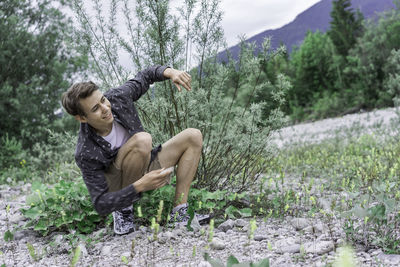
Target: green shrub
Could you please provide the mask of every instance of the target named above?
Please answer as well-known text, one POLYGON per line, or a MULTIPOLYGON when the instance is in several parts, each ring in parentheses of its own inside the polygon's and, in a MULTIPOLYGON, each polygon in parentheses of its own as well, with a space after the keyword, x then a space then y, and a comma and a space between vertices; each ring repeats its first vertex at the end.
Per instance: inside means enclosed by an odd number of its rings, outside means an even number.
POLYGON ((74 162, 74 155, 76 144, 77 136, 68 132, 61 133, 48 130, 49 137, 47 141, 34 144, 32 147, 31 153, 32 157, 30 163, 36 171, 40 171, 44 173, 51 169, 57 168, 57 165, 64 162, 74 162))
POLYGON ((75 230, 82 233, 91 233, 98 225, 103 220, 93 208, 88 191, 82 179, 75 181, 66 181, 62 180, 54 185, 53 187, 49 187, 39 182, 32 183, 32 194, 26 197, 26 203, 28 207, 20 209, 28 221, 24 227, 33 227, 34 230, 45 236, 50 232, 55 231, 75 230))
POLYGON ((17 167, 24 164, 23 160, 25 160, 26 154, 23 149, 22 147, 22 143, 14 137, 10 138, 8 134, 7 133, 1 137, 0 142, 0 174, 6 169, 11 167, 17 167))

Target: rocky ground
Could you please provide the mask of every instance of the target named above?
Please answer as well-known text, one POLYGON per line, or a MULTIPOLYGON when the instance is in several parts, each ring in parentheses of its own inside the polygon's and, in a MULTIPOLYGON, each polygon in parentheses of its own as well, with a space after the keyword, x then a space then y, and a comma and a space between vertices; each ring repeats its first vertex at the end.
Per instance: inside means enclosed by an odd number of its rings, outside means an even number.
MULTIPOLYGON (((0 265, 11 266, 69 266, 73 255, 74 247, 79 246, 82 253, 76 266, 210 266, 203 258, 205 252, 225 263, 229 255, 234 255, 240 262, 247 261, 256 262, 268 257, 272 266, 329 266, 334 260, 344 242, 344 234, 341 222, 335 219, 325 221, 317 216, 313 218, 299 218, 287 217, 282 220, 259 218, 253 238, 249 239, 250 219, 227 220, 214 229, 214 236, 211 243, 208 242, 209 226, 198 227, 192 232, 182 229, 162 229, 156 238, 150 229, 142 227, 137 231, 124 236, 114 236, 111 228, 103 228, 86 237, 86 241, 71 244, 68 233, 57 232, 45 237, 41 237, 31 230, 23 230, 24 219, 19 210, 25 203, 25 197, 30 193, 30 184, 20 184, 16 186, 0 185, 0 233, 2 238, 7 229, 14 231, 14 241, 5 242, 1 237, 0 246, 0 265), (8 214, 6 210, 8 204, 10 208, 8 214)), ((279 147, 286 145, 290 142, 306 141, 304 135, 313 136, 317 141, 329 137, 329 127, 333 128, 354 127, 348 121, 352 119, 364 129, 388 123, 391 115, 394 119, 394 110, 388 110, 329 120, 286 128, 274 136, 279 147)), ((400 266, 400 255, 386 255, 379 249, 364 250, 356 246, 355 251, 358 266, 400 266)))

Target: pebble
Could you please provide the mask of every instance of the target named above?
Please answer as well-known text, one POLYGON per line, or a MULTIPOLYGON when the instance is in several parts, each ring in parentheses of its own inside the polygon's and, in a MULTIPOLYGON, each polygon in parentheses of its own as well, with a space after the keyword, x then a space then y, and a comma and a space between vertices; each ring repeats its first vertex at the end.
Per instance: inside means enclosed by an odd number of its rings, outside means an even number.
POLYGON ((105 256, 109 256, 111 253, 112 247, 107 245, 105 246, 103 246, 101 250, 101 255, 105 256))
POLYGON ((237 227, 244 227, 249 224, 248 223, 246 220, 242 219, 237 219, 236 221, 235 219, 234 225, 237 227))
POLYGON ((302 230, 307 227, 310 226, 310 220, 309 220, 305 218, 295 218, 290 221, 291 224, 297 231, 302 230))
POLYGON ((24 239, 31 239, 37 236, 36 232, 35 232, 31 230, 19 230, 21 231, 16 231, 14 234, 14 240, 16 241, 20 241, 24 239))
POLYGON ((218 226, 218 229, 224 232, 226 232, 228 230, 232 229, 234 226, 234 221, 232 219, 228 219, 228 220, 224 222, 218 226))
POLYGON ((226 231, 226 232, 227 235, 231 235, 235 232, 231 229, 230 229, 226 231))
POLYGON ((309 253, 321 255, 329 252, 333 250, 334 248, 334 243, 331 241, 322 241, 318 242, 308 242, 304 244, 304 249, 306 253, 309 253))
POLYGON ((165 232, 164 231, 163 236, 164 236, 169 239, 175 239, 176 241, 177 237, 177 236, 171 232, 169 231, 165 232))
POLYGON ((293 254, 294 253, 299 253, 300 251, 300 244, 294 244, 290 245, 278 248, 277 251, 277 252, 282 254, 287 253, 293 254))
POLYGON ((254 238, 255 241, 260 241, 269 239, 268 238, 268 236, 264 235, 255 235, 254 238))
POLYGON ((225 245, 226 246, 224 242, 220 239, 216 237, 215 237, 210 244, 211 248, 215 249, 216 250, 221 250, 225 249, 225 245))
POLYGON ((395 266, 400 266, 400 255, 390 254, 386 254, 382 253, 377 256, 383 263, 388 264, 395 266))

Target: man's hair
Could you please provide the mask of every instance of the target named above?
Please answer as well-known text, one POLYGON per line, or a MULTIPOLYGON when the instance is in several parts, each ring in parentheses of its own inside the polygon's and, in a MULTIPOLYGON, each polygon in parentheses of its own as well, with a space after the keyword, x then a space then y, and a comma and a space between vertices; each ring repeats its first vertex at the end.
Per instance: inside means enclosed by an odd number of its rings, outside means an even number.
POLYGON ((71 86, 67 91, 63 93, 62 98, 62 104, 65 109, 69 114, 74 116, 77 115, 85 116, 85 113, 82 108, 80 104, 80 99, 83 99, 90 96, 93 92, 99 89, 99 88, 96 84, 91 81, 87 82, 83 82, 77 83, 71 86))

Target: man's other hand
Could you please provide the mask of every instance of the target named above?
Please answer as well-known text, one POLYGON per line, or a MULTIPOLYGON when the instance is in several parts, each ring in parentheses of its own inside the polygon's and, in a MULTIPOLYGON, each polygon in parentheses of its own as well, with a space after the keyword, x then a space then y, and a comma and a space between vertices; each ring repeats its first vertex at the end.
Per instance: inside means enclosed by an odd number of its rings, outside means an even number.
POLYGON ((183 71, 178 70, 171 68, 167 68, 163 73, 165 77, 171 79, 172 81, 178 89, 179 93, 181 91, 181 87, 179 86, 183 86, 186 90, 191 91, 191 76, 187 73, 183 71))
POLYGON ((168 183, 169 179, 166 179, 168 175, 172 173, 174 171, 172 170, 167 170, 166 172, 162 172, 166 169, 164 168, 161 169, 152 171, 146 174, 141 178, 132 184, 137 192, 143 192, 159 188, 163 186, 167 183, 168 183))

